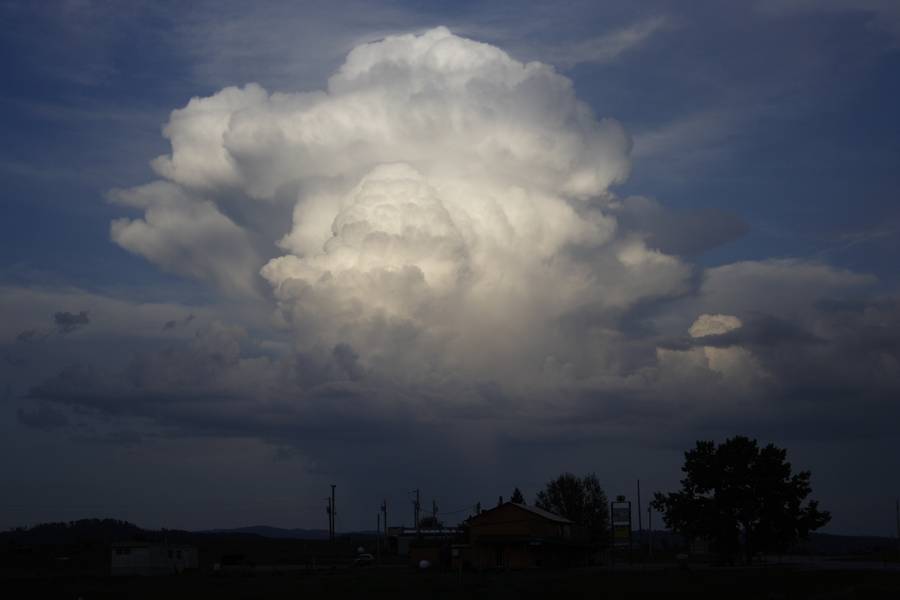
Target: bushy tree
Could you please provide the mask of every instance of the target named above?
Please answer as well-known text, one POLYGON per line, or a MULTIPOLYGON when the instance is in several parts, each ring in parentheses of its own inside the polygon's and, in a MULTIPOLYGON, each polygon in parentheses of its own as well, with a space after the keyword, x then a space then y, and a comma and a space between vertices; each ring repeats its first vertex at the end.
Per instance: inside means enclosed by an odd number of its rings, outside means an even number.
POLYGON ((792 475, 792 466, 786 459, 786 451, 770 444, 761 449, 756 441, 739 435, 717 446, 713 441, 698 441, 695 449, 685 452, 684 475, 681 491, 665 494, 657 493, 651 506, 662 513, 667 527, 691 539, 704 538, 713 542, 718 553, 730 560, 743 549, 748 563, 757 552, 784 551, 798 540, 808 538, 809 533, 829 522, 830 513, 819 510, 817 501, 803 502, 811 492, 809 470, 792 475))
POLYGON ((519 504, 525 504, 525 500, 524 496, 519 488, 515 487, 514 491, 511 496, 510 499, 511 502, 519 504))
POLYGON ((580 478, 568 472, 546 483, 545 489, 538 492, 535 502, 536 506, 562 516, 572 521, 584 529, 592 541, 606 541, 608 533, 608 505, 606 496, 595 474, 588 474, 580 478))

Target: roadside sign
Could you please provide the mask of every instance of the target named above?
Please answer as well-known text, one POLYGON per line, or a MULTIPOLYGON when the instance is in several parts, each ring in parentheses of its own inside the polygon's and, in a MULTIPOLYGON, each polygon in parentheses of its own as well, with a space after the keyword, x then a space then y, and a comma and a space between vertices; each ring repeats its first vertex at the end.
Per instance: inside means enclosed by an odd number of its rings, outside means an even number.
POLYGON ((631 548, 632 538, 631 502, 626 500, 624 496, 618 496, 616 501, 610 503, 610 509, 612 541, 613 547, 620 548, 624 547, 631 548))

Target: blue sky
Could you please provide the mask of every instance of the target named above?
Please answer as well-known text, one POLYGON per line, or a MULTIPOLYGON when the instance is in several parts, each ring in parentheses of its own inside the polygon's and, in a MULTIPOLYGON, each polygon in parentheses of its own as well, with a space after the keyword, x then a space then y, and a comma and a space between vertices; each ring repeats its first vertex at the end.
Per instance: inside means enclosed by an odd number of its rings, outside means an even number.
MULTIPOLYGON (((763 10, 693 6, 687 14, 664 4, 638 3, 632 6, 577 6, 568 14, 548 17, 535 7, 490 11, 479 5, 448 13, 445 7, 393 4, 390 9, 372 8, 375 31, 367 36, 442 23, 458 24, 460 32, 487 30, 486 41, 510 42, 513 55, 525 59, 560 56, 568 45, 657 17, 666 20, 655 33, 613 59, 565 66, 580 95, 600 115, 619 119, 636 139, 667 135, 636 162, 624 191, 654 196, 672 206, 721 208, 733 212, 752 224, 747 236, 706 258, 715 261, 781 256, 825 256, 838 263, 892 278, 897 255, 898 114, 897 52, 891 10, 811 10, 772 14, 763 10), (530 16, 548 26, 529 24, 530 16)), ((114 213, 103 201, 106 190, 148 179, 147 157, 166 152, 159 130, 169 111, 193 96, 208 94, 225 85, 255 81, 283 90, 316 90, 354 40, 367 38, 365 19, 330 14, 321 7, 267 5, 251 18, 246 38, 234 33, 245 17, 238 10, 186 9, 164 3, 118 7, 101 3, 9 4, 5 8, 5 70, 2 167, 6 184, 3 246, 6 270, 63 272, 65 277, 83 274, 85 283, 108 277, 117 283, 138 269, 142 277, 153 276, 140 261, 111 248, 102 237, 114 213), (326 29, 317 35, 327 39, 309 60, 296 61, 291 39, 273 39, 259 47, 273 18, 290 15, 279 29, 304 31, 309 10, 326 29), (36 243, 42 237, 58 240, 59 245, 36 243), (77 261, 70 253, 78 245, 77 261)))
MULTIPOLYGON (((697 437, 749 433, 794 449, 813 471, 814 489, 836 513, 834 532, 887 533, 878 512, 899 489, 881 489, 874 471, 836 468, 816 483, 833 458, 850 455, 857 465, 876 452, 895 451, 898 438, 878 425, 896 415, 890 374, 899 355, 890 340, 897 322, 897 264, 900 259, 900 78, 900 9, 893 2, 774 0, 736 4, 651 2, 487 3, 93 2, 0 3, 4 84, 0 93, 0 178, 0 282, 9 321, 2 338, 5 398, 0 414, 4 451, 32 457, 21 465, 3 467, 18 487, 0 526, 113 511, 144 524, 193 527, 251 524, 316 526, 318 513, 293 513, 291 497, 317 507, 314 486, 339 476, 343 487, 367 489, 365 453, 402 461, 413 445, 420 457, 384 480, 412 488, 418 476, 439 488, 443 476, 474 459, 451 441, 463 421, 489 459, 461 484, 489 499, 517 484, 529 494, 558 470, 596 470, 613 494, 642 472, 662 489, 675 484, 680 452, 697 437), (553 260, 590 266, 599 288, 556 314, 544 337, 524 337, 521 343, 574 370, 578 391, 522 392, 524 375, 463 373, 461 355, 427 346, 428 367, 355 333, 342 320, 328 325, 294 321, 302 304, 257 274, 265 263, 286 253, 283 235, 312 236, 296 211, 336 175, 327 166, 258 200, 253 190, 258 164, 280 160, 264 151, 240 165, 248 179, 233 189, 166 176, 149 163, 173 150, 161 131, 175 109, 250 82, 283 94, 323 91, 353 48, 397 34, 420 34, 437 26, 505 51, 512 61, 550 63, 597 119, 614 119, 628 134, 628 175, 598 186, 588 201, 564 199, 585 222, 617 223, 609 249, 640 237, 640 251, 674 257, 663 271, 623 277, 600 246, 581 247, 575 224, 553 260), (159 179, 197 196, 173 213, 192 232, 189 214, 207 200, 219 225, 209 246, 193 245, 176 232, 161 243, 114 237, 112 221, 150 219, 142 210, 171 210, 174 196, 126 206, 115 194, 159 179), (669 351, 714 362, 748 360, 764 383, 734 382, 742 408, 711 408, 694 399, 697 381, 670 377, 661 357, 669 351), (243 430, 228 419, 241 420, 242 374, 263 359, 296 363, 302 391, 279 389, 267 371, 274 399, 303 414, 287 423, 267 418, 243 430), (179 373, 161 357, 185 352, 182 363, 216 370, 207 347, 234 345, 236 370, 219 376, 235 383, 227 390, 179 373), (266 490, 268 501, 235 491, 235 506, 204 513, 209 491, 191 480, 215 481, 230 462, 244 485, 266 490), (747 337, 703 346, 686 332, 703 315, 737 314, 747 337), (180 485, 191 501, 167 514, 141 495, 141 479, 180 485), (134 380, 171 376, 174 386, 114 407, 100 397, 130 397, 134 380), (824 342, 788 368, 787 350, 796 329, 824 342), (78 499, 74 514, 35 500, 57 487, 78 499), (819 367, 844 376, 816 392, 798 373, 819 367), (328 445, 369 427, 395 442, 359 440, 351 451, 328 445), (597 453, 624 442, 631 458, 617 468, 596 463, 597 453), (67 333, 54 324, 54 314, 89 311, 90 323, 67 333), (182 392, 181 385, 211 400, 184 412, 170 412, 182 392), (672 435, 658 436, 652 426, 677 404, 680 425, 672 435), (847 357, 886 362, 877 384, 847 357), (414 385, 381 364, 386 360, 429 375, 414 385), (566 329, 574 322, 605 337, 599 347, 566 329), (508 430, 490 415, 501 405, 521 415, 508 430), (599 422, 596 432, 546 416, 564 414, 599 422), (840 432, 840 413, 861 405, 859 420, 840 432), (365 409, 349 417, 340 404, 352 396, 365 409), (236 284, 229 268, 242 260, 251 266, 236 284), (650 368, 660 388, 635 386, 650 368), (763 343, 774 321, 784 341, 763 343), (807 394, 835 395, 820 409, 807 394), (185 452, 194 458, 159 474, 185 452), (636 415, 650 415, 647 427, 634 429, 636 415), (291 393, 317 399, 290 405, 291 393), (296 482, 283 482, 296 470, 306 473, 296 482), (450 397, 476 398, 461 408, 450 397), (402 408, 382 398, 407 398, 402 408), (490 467, 511 473, 502 482, 490 467), (300 347, 312 335, 320 346, 300 347), (859 498, 845 491, 859 483, 859 498), (60 457, 78 457, 75 468, 60 457)), ((569 95, 555 78, 523 107, 554 123, 543 94, 569 95)), ((393 149, 382 149, 346 173, 341 195, 393 149)), ((474 269, 488 279, 514 272, 492 258, 474 269)), ((450 503, 468 503, 468 492, 435 489, 450 503)), ((352 508, 344 527, 362 527, 366 510, 352 508)), ((441 165, 413 165, 434 182, 441 165)), ((437 334, 424 323, 416 340, 437 334)), ((416 264, 428 276, 429 254, 416 264)), ((546 275, 528 271, 522 285, 546 275)), ((294 245, 286 254, 308 260, 294 245)))

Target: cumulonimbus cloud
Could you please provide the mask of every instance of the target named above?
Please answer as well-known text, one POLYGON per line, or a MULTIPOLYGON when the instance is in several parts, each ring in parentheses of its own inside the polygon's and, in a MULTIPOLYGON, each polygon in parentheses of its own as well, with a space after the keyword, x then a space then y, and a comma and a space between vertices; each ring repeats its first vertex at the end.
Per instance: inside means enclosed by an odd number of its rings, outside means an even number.
POLYGON ((616 120, 598 118, 575 95, 571 81, 543 63, 521 63, 495 47, 456 36, 443 27, 417 35, 400 35, 356 47, 320 93, 272 94, 255 85, 227 89, 174 111, 165 131, 173 152, 154 161, 154 168, 169 181, 115 194, 118 201, 147 208, 146 218, 113 223, 115 241, 171 270, 219 281, 243 282, 256 259, 242 241, 241 225, 224 216, 236 195, 245 204, 279 202, 285 193, 294 193, 293 227, 276 242, 285 253, 257 266, 273 291, 282 316, 303 350, 349 344, 367 369, 419 379, 455 374, 500 377, 510 383, 538 377, 546 364, 569 364, 585 371, 606 349, 602 330, 578 329, 576 341, 560 325, 582 314, 624 310, 638 301, 686 292, 691 269, 679 259, 650 248, 637 232, 617 227, 610 187, 628 177, 630 140, 616 120))
MULTIPOLYGON (((742 221, 717 212, 678 217, 651 198, 619 198, 614 187, 629 175, 630 140, 618 122, 598 117, 576 96, 572 82, 544 63, 521 63, 499 49, 438 28, 419 35, 399 35, 356 47, 321 92, 282 94, 253 85, 228 88, 174 111, 164 131, 173 151, 153 161, 160 181, 111 194, 114 202, 144 211, 143 218, 116 220, 111 227, 114 241, 165 269, 214 283, 227 292, 249 293, 258 307, 275 316, 271 340, 261 341, 232 324, 205 326, 187 346, 137 354, 124 373, 72 368, 32 389, 34 398, 157 419, 189 430, 203 428, 286 439, 366 421, 385 431, 402 423, 515 414, 518 431, 568 437, 574 429, 601 426, 609 431, 635 411, 653 415, 674 429, 676 419, 727 417, 737 401, 761 406, 796 393, 794 384, 828 350, 828 360, 843 361, 852 338, 820 304, 871 284, 869 277, 808 261, 780 260, 737 263, 703 270, 686 259, 745 231, 742 221)), ((862 352, 856 352, 849 368, 832 371, 844 387, 858 385, 862 352)), ((893 365, 893 346, 882 359, 893 365)))

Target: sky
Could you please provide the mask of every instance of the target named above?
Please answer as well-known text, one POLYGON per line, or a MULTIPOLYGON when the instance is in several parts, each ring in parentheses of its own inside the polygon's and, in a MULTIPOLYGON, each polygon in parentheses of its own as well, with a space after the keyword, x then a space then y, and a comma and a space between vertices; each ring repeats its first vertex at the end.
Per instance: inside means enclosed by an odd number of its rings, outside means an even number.
POLYGON ((609 496, 668 491, 677 489, 684 452, 698 441, 745 435, 786 448, 795 470, 811 470, 813 497, 833 514, 827 533, 891 535, 900 483, 900 278, 895 267, 900 261, 900 5, 890 0, 757 0, 745 3, 640 1, 580 2, 113 2, 0 2, 3 85, 0 89, 0 426, 1 528, 89 517, 119 517, 146 527, 198 529, 255 525, 326 528, 325 497, 337 485, 337 530, 373 529, 382 499, 388 502, 391 524, 412 523, 412 489, 450 523, 520 487, 528 499, 561 472, 595 473, 609 496))

